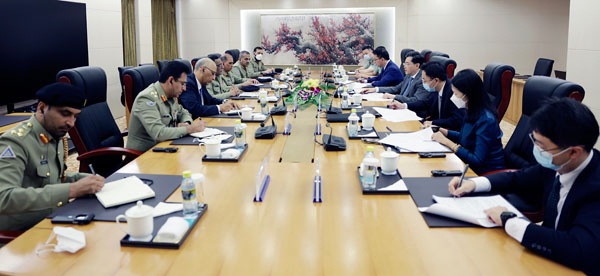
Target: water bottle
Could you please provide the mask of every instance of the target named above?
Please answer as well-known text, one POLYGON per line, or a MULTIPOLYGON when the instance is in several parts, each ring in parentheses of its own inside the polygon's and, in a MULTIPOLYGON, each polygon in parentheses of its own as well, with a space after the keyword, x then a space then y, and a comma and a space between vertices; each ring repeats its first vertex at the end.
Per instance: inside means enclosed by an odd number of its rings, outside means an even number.
POLYGON ((269 110, 267 102, 268 102, 266 96, 265 98, 264 96, 260 98, 261 113, 268 116, 269 114, 269 110))
POLYGON ((241 120, 237 119, 234 128, 234 135, 235 147, 239 149, 243 149, 245 147, 246 143, 246 139, 245 134, 244 127, 241 122, 241 120))
POLYGON ((347 91, 347 87, 345 85, 344 87, 344 92, 342 94, 342 98, 341 107, 344 108, 348 108, 349 104, 348 102, 349 98, 349 95, 347 91))
POLYGON ((367 189, 374 189, 375 187, 377 172, 377 168, 379 161, 374 154, 374 146, 368 146, 364 157, 360 167, 361 167, 362 181, 363 186, 367 189))
POLYGON ((198 210, 198 202, 196 198, 196 186, 191 176, 191 171, 183 171, 183 179, 181 183, 182 196, 183 200, 183 215, 185 219, 193 219, 197 216, 198 210))
POLYGON ((348 131, 350 136, 358 136, 359 118, 356 113, 356 109, 352 109, 352 112, 348 118, 349 121, 348 126, 348 131))

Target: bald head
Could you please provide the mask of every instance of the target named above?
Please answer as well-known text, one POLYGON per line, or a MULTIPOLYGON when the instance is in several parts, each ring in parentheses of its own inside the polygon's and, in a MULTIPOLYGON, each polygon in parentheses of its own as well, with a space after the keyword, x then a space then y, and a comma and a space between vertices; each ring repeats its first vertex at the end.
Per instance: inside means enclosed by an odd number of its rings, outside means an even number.
POLYGON ((194 73, 195 76, 198 81, 203 85, 207 85, 215 79, 215 76, 217 71, 217 67, 214 61, 208 58, 202 58, 195 64, 194 73))

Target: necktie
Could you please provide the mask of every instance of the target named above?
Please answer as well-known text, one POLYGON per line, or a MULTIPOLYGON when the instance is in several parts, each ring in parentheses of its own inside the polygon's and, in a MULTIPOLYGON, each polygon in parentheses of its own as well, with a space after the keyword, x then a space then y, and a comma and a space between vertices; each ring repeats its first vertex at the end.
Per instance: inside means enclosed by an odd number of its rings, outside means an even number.
POLYGON ((202 89, 204 88, 202 87, 200 87, 199 92, 201 100, 201 104, 204 105, 203 93, 202 89))
POLYGON ((557 207, 560 197, 560 188, 561 184, 558 176, 556 176, 547 200, 545 213, 544 224, 553 228, 555 228, 557 215, 558 213, 557 207))
POLYGON ((407 96, 408 92, 408 90, 413 80, 413 77, 410 77, 408 84, 405 89, 403 93, 402 94, 403 96, 407 96))

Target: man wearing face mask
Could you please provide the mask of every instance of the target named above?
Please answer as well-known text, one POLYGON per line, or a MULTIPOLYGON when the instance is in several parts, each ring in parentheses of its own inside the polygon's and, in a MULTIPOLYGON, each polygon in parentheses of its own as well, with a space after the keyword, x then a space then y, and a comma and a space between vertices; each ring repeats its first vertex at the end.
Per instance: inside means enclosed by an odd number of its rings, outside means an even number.
POLYGON ((506 233, 532 251, 545 257, 592 275, 600 275, 600 234, 600 151, 593 149, 599 135, 598 123, 592 112, 584 105, 570 98, 551 99, 551 100, 535 112, 530 119, 531 132, 529 137, 533 142, 533 154, 538 164, 513 172, 499 173, 463 181, 462 186, 457 188, 458 178, 453 179, 448 185, 450 193, 459 196, 474 192, 513 193, 538 197, 545 203, 543 224, 541 226, 519 218, 504 207, 495 207, 485 211, 490 219, 505 229, 506 233))
POLYGON ((274 68, 267 69, 262 61, 264 53, 264 49, 262 47, 258 46, 254 48, 253 52, 254 56, 250 61, 249 65, 247 68, 248 72, 248 76, 251 78, 259 77, 260 76, 270 74, 274 72, 274 68))
POLYGON ((381 69, 374 63, 374 57, 373 50, 372 46, 368 45, 362 48, 363 59, 365 64, 364 66, 360 68, 355 70, 356 73, 358 78, 363 77, 361 78, 366 78, 370 77, 375 76, 380 73, 381 69))
POLYGON ((104 177, 82 173, 66 173, 67 166, 65 161, 68 154, 65 135, 74 125, 76 118, 85 104, 86 100, 83 92, 74 86, 63 83, 53 83, 42 88, 34 94, 39 101, 36 113, 29 119, 3 134, 0 139, 0 230, 25 230, 31 227, 53 212, 57 208, 68 203, 69 199, 95 193, 101 190, 104 184, 104 177))
POLYGON ((421 117, 425 118, 424 126, 427 127, 434 125, 454 130, 458 130, 462 125, 465 113, 464 108, 460 109, 450 100, 453 94, 451 81, 447 79, 446 72, 439 63, 432 62, 422 65, 422 79, 423 87, 426 91, 430 92, 430 96, 426 99, 407 103, 400 103, 395 101, 389 105, 394 109, 403 109, 407 108, 415 112, 421 117))

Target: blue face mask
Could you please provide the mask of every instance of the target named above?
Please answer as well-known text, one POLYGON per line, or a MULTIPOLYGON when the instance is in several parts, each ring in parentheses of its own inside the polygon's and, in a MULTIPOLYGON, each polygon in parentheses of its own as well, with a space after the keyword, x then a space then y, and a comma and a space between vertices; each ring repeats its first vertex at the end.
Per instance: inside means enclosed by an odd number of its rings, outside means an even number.
POLYGON ((533 154, 537 162, 542 166, 546 168, 551 169, 556 171, 562 168, 571 161, 572 160, 570 160, 563 164, 559 166, 552 163, 554 157, 559 155, 570 149, 570 147, 558 153, 554 154, 552 154, 546 151, 542 151, 540 147, 539 146, 534 144, 533 150, 533 154))
POLYGON ((429 86, 429 83, 423 82, 423 86, 426 91, 431 92, 435 92, 435 88, 429 86))

